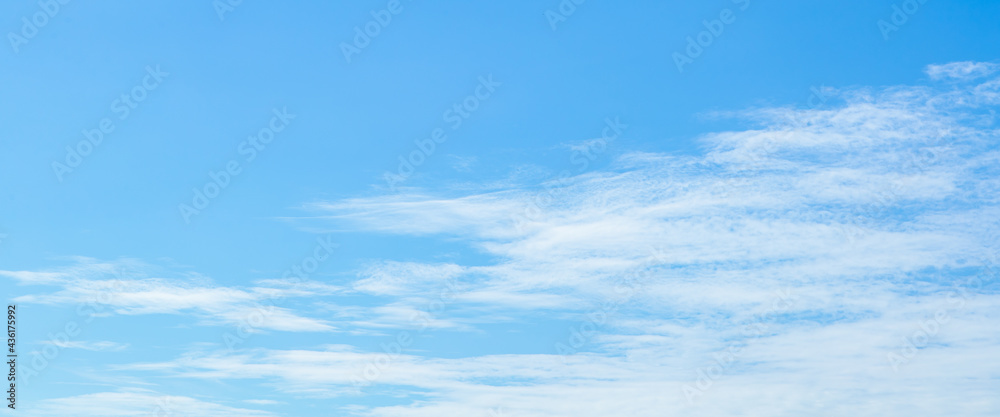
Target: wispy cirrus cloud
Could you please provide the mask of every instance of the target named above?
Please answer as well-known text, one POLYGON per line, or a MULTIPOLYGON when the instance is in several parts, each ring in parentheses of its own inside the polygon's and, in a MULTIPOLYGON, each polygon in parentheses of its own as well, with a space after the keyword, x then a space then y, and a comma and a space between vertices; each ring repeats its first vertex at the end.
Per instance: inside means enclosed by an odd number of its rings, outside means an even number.
POLYGON ((56 305, 70 305, 91 304, 107 307, 96 315, 111 313, 125 315, 158 314, 190 314, 200 319, 203 324, 241 324, 256 312, 266 309, 266 318, 257 328, 284 331, 331 331, 335 328, 328 321, 298 315, 287 308, 274 306, 273 300, 294 297, 307 297, 328 294, 339 291, 338 287, 316 282, 299 282, 293 285, 285 280, 267 280, 259 282, 260 286, 245 288, 214 285, 207 278, 194 274, 175 274, 170 278, 149 277, 150 272, 164 273, 160 269, 134 260, 123 260, 108 262, 78 256, 70 266, 42 271, 0 271, 0 275, 15 279, 22 284, 52 286, 60 288, 56 292, 21 295, 13 299, 17 302, 56 305))
POLYGON ((95 342, 89 341, 66 341, 53 340, 45 342, 45 343, 54 345, 60 348, 77 349, 81 349, 93 351, 120 351, 126 349, 130 345, 107 341, 99 341, 95 342))
POLYGON ((1000 68, 1000 64, 987 62, 977 62, 966 61, 935 65, 928 65, 925 72, 934 80, 953 79, 970 80, 990 75, 996 72, 1000 68))
POLYGON ((266 417, 276 415, 269 412, 226 406, 189 397, 161 395, 153 391, 132 389, 110 392, 105 392, 45 400, 24 411, 26 415, 34 417, 65 416, 70 415, 84 417, 130 416, 147 415, 195 415, 209 417, 266 417))
POLYGON ((905 415, 920 408, 932 413, 947 413, 950 408, 969 415, 988 415, 996 404, 969 401, 956 405, 955 398, 989 398, 995 366, 985 366, 1000 336, 982 316, 997 318, 997 296, 991 296, 966 314, 956 314, 945 333, 947 344, 936 343, 922 350, 920 356, 899 373, 892 372, 885 360, 886 350, 897 345, 897 337, 917 324, 905 316, 918 312, 916 308, 888 317, 873 317, 829 323, 785 323, 767 338, 742 345, 743 352, 731 361, 701 401, 688 402, 681 387, 698 379, 691 366, 713 363, 725 346, 715 341, 702 329, 671 326, 668 320, 656 319, 621 327, 630 333, 602 336, 599 343, 606 351, 559 358, 544 354, 491 355, 457 358, 437 358, 363 351, 347 346, 330 346, 323 350, 247 350, 234 355, 223 352, 195 354, 169 362, 134 364, 120 368, 131 371, 158 372, 181 378, 221 380, 260 380, 286 394, 313 397, 345 397, 359 394, 350 373, 367 363, 389 362, 377 381, 381 386, 395 387, 393 396, 412 402, 405 406, 364 407, 356 414, 376 416, 404 415, 408 416, 459 415, 499 407, 512 415, 538 416, 559 415, 602 416, 615 413, 644 416, 694 412, 712 416, 736 415, 740 412, 809 411, 816 415, 838 415, 863 401, 868 415, 905 415))

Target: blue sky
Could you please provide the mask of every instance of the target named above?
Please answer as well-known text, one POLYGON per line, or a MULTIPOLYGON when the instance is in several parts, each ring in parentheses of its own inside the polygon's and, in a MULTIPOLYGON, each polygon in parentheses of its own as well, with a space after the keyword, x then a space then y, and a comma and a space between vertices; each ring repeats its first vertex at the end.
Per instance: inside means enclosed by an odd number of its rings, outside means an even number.
POLYGON ((1000 102, 1000 4, 986 1, 664 2, 471 2, 367 1, 348 4, 205 1, 101 4, 53 0, 4 2, 0 22, 7 44, 0 49, 0 293, 18 308, 18 411, 24 415, 381 416, 728 415, 996 415, 999 410, 997 256, 997 106, 1000 102))

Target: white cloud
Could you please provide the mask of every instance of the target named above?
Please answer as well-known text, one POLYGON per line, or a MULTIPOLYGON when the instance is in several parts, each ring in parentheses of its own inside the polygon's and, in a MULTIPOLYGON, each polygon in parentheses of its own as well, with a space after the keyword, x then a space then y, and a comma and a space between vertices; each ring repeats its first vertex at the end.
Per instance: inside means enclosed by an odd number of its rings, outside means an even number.
POLYGON ((273 284, 271 287, 242 288, 218 286, 201 277, 160 278, 147 276, 149 271, 158 269, 133 260, 102 262, 88 258, 78 257, 73 265, 48 271, 0 271, 0 275, 16 279, 25 284, 58 286, 61 290, 51 293, 22 295, 13 299, 17 302, 56 305, 85 305, 89 314, 104 315, 110 312, 126 315, 155 314, 192 314, 202 319, 203 324, 218 324, 237 325, 249 323, 254 328, 287 331, 330 331, 335 329, 328 321, 297 315, 287 308, 275 306, 275 301, 290 297, 306 297, 327 294, 337 291, 337 287, 306 281, 294 286, 286 280, 263 281, 257 284, 273 284))
POLYGON ((87 341, 64 341, 53 340, 44 342, 61 348, 80 349, 95 351, 120 351, 125 349, 130 345, 107 341, 99 341, 95 342, 87 341))
POLYGON ((990 399, 1000 365, 989 359, 1000 341, 1000 332, 991 323, 1000 312, 997 296, 979 299, 980 305, 950 310, 951 319, 937 331, 932 342, 894 373, 886 354, 903 346, 902 338, 919 328, 919 323, 948 303, 938 302, 881 317, 870 317, 827 324, 811 321, 771 324, 782 329, 766 336, 741 340, 742 352, 730 361, 701 393, 688 402, 682 387, 697 384, 700 369, 709 369, 732 341, 716 341, 708 330, 666 326, 666 320, 654 319, 660 326, 643 325, 638 334, 613 336, 599 343, 609 349, 607 354, 580 354, 561 357, 540 354, 496 355, 461 358, 429 358, 404 354, 365 353, 346 346, 332 346, 325 350, 253 350, 234 355, 224 354, 194 355, 166 363, 130 365, 127 369, 165 372, 171 375, 190 378, 263 380, 287 394, 315 397, 358 395, 353 382, 370 368, 376 384, 400 387, 395 394, 413 402, 406 406, 369 407, 360 414, 378 416, 483 415, 488 410, 501 407, 507 415, 530 416, 566 415, 591 416, 624 415, 649 416, 694 413, 709 416, 752 414, 799 414, 837 416, 852 408, 862 415, 906 416, 921 408, 928 414, 947 414, 950 407, 960 407, 963 415, 992 415, 996 406, 984 401, 962 401, 956 406, 955 398, 990 399))
POLYGON ((452 264, 445 264, 433 265, 418 263, 409 263, 388 261, 381 263, 370 265, 361 271, 359 280, 355 281, 353 285, 354 289, 363 292, 381 295, 400 295, 408 293, 415 287, 439 286, 443 282, 458 276, 464 272, 462 267, 452 264))
POLYGON ((272 400, 258 399, 248 399, 250 400, 245 400, 243 401, 251 404, 262 405, 271 405, 284 404, 281 402, 272 400))
POLYGON ((965 80, 978 78, 990 75, 1000 69, 1000 65, 993 63, 964 61, 966 62, 956 62, 940 65, 930 65, 926 67, 926 72, 932 79, 937 80, 947 78, 965 80))
POLYGON ((160 395, 148 390, 126 390, 117 392, 105 392, 44 400, 32 405, 22 405, 18 411, 30 417, 68 416, 91 417, 133 416, 146 415, 153 416, 162 415, 194 415, 208 417, 265 417, 275 415, 269 412, 240 408, 235 408, 187 397, 160 395))

